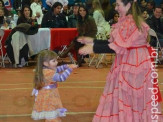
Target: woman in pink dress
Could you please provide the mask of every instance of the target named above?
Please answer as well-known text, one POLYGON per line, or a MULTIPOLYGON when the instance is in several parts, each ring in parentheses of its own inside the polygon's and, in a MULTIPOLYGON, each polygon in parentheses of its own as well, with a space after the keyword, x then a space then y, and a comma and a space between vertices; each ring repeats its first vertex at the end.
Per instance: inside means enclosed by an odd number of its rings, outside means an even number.
POLYGON ((88 37, 84 37, 78 38, 78 41, 87 45, 80 49, 79 53, 83 54, 98 53, 108 53, 115 51, 116 55, 115 60, 107 77, 106 84, 102 95, 100 99, 100 102, 95 115, 92 122, 152 122, 156 121, 159 122, 163 122, 160 103, 162 101, 158 86, 157 73, 154 67, 155 61, 154 63, 151 57, 157 57, 153 55, 155 50, 150 47, 148 43, 148 35, 149 27, 143 20, 140 16, 138 6, 136 0, 116 0, 116 9, 120 16, 119 20, 117 24, 113 25, 111 34, 109 40, 101 43, 100 40, 94 40, 88 37))

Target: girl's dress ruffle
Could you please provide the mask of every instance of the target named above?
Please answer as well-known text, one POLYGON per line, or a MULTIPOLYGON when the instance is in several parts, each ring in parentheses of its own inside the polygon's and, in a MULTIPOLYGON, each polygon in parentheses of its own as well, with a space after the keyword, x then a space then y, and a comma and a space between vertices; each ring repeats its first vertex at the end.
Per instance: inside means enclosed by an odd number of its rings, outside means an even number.
POLYGON ((57 109, 53 111, 43 111, 39 112, 35 110, 32 112, 32 117, 34 120, 47 119, 54 119, 59 117, 63 117, 67 115, 66 114, 67 109, 63 108, 59 109, 57 109))

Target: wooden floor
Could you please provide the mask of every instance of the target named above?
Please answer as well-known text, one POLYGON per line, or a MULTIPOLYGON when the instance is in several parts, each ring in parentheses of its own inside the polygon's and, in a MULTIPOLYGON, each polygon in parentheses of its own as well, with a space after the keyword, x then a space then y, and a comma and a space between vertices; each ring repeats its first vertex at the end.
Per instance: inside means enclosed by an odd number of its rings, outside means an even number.
MULTIPOLYGON (((62 119, 63 121, 64 122, 91 122, 92 119, 98 105, 100 96, 102 94, 105 83, 106 76, 110 68, 110 64, 106 66, 102 63, 98 69, 94 68, 94 66, 88 67, 86 63, 84 66, 74 70, 70 77, 65 81, 67 82, 59 83, 59 90, 64 107, 68 109, 68 112, 66 117, 62 119)), ((34 72, 33 74, 34 65, 31 66, 23 68, 21 68, 13 69, 15 68, 1 68, 0 71, 0 122, 33 122, 33 121, 30 116, 31 116, 32 107, 33 105, 34 99, 31 95, 33 78, 34 72)), ((163 96, 163 67, 161 64, 158 69, 159 75, 159 85, 161 89, 162 94, 163 96)), ((41 121, 37 121, 39 122, 43 122, 43 120, 41 121)))

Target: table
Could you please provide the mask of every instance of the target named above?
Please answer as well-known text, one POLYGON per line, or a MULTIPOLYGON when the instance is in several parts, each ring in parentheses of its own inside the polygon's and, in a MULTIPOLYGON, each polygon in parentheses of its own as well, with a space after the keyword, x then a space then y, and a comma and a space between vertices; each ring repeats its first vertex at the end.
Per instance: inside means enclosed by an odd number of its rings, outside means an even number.
POLYGON ((12 30, 4 30, 4 34, 1 44, 2 42, 2 46, 3 54, 6 54, 6 50, 4 46, 5 44, 5 42, 7 38, 11 31, 12 30))
POLYGON ((39 28, 38 33, 37 33, 33 35, 26 35, 28 41, 29 40, 31 43, 32 50, 34 54, 38 54, 41 50, 48 49, 50 49, 50 39, 51 41, 50 36, 50 29, 48 28, 39 28))
POLYGON ((78 34, 77 28, 52 28, 51 31, 51 37, 50 50, 53 50, 60 47, 64 45, 69 45, 72 40, 79 35, 78 34))
MULTIPOLYGON (((68 45, 69 45, 72 40, 77 36, 78 36, 78 32, 76 28, 50 28, 52 29, 46 28, 39 28, 38 33, 33 35, 27 35, 27 38, 31 41, 33 52, 34 50, 34 54, 36 54, 40 51, 44 49, 47 49, 54 50, 61 47, 61 46, 68 45)), ((4 37, 3 37, 2 41, 3 51, 5 55, 6 51, 4 47, 5 41, 10 33, 12 31, 10 30, 4 30, 5 34, 4 32, 4 37)))

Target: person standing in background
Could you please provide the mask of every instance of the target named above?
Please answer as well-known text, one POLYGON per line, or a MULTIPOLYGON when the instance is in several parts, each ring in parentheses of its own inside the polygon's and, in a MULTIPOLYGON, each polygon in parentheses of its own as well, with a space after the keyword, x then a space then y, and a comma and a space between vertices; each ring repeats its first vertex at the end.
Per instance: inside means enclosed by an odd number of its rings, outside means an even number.
POLYGON ((43 14, 40 3, 39 4, 40 0, 32 0, 30 8, 31 8, 32 12, 32 16, 36 18, 38 24, 41 25, 42 20, 43 16, 43 14))

